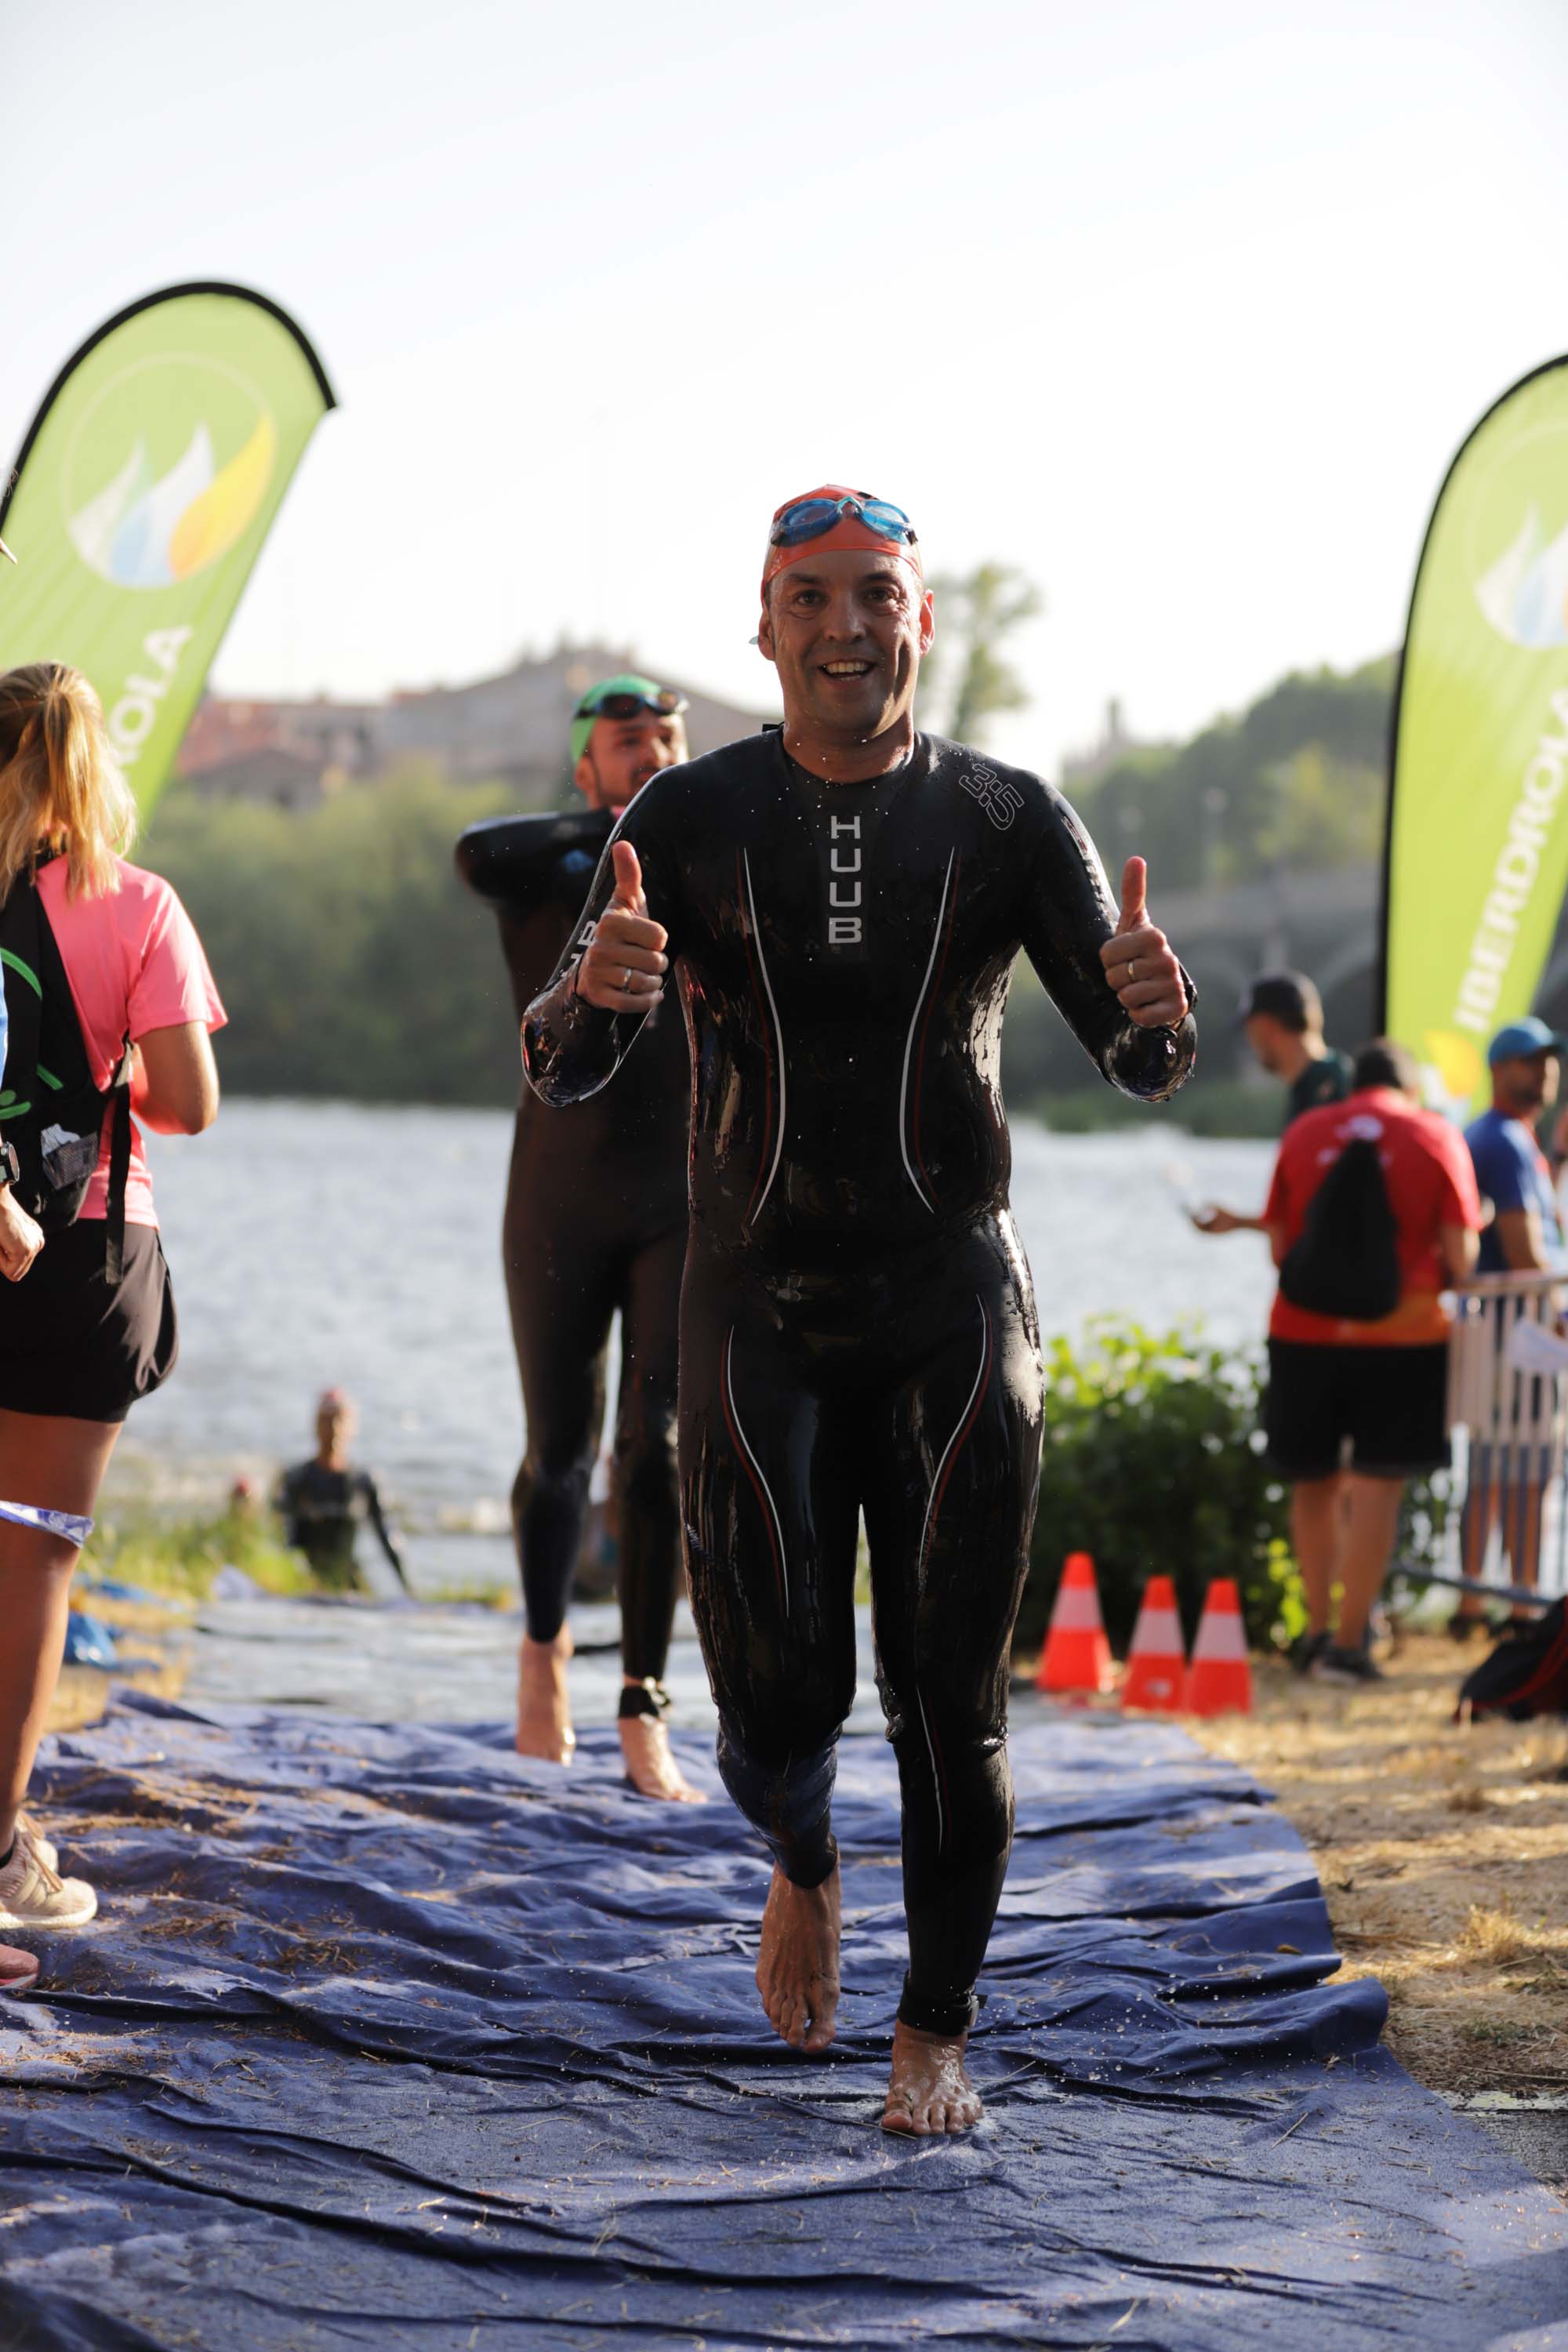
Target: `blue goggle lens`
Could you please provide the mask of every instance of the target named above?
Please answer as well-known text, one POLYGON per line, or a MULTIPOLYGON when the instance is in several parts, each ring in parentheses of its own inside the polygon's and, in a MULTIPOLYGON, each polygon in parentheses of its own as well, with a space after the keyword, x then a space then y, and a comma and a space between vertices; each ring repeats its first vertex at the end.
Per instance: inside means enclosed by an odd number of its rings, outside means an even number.
POLYGON ((844 514, 849 513, 864 521, 868 528, 892 542, 914 541, 917 534, 904 511, 886 501, 817 499, 805 500, 784 511, 771 529, 770 543, 776 546, 795 546, 830 531, 844 514))

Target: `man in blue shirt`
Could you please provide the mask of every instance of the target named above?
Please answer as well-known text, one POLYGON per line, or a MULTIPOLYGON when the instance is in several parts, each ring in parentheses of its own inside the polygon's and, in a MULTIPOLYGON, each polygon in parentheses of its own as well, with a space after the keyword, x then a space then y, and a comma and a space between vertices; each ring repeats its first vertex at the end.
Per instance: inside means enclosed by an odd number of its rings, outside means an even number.
MULTIPOLYGON (((1479 1192, 1494 1213, 1481 1237, 1478 1272, 1483 1275, 1548 1273, 1568 1269, 1554 1171, 1537 1140, 1536 1123, 1557 1095, 1563 1041, 1541 1020, 1530 1015, 1500 1030, 1488 1048, 1494 1101, 1466 1130, 1479 1192)), ((1462 1535, 1464 1573, 1480 1577, 1493 1528, 1501 1517, 1501 1547, 1516 1582, 1532 1587, 1537 1581, 1544 1486, 1553 1471, 1553 1448, 1535 1430, 1552 1417, 1541 1381, 1531 1381, 1518 1402, 1527 1431, 1512 1438, 1472 1431, 1462 1535)), ((1468 1593, 1459 1602, 1449 1629, 1460 1640, 1482 1619, 1482 1603, 1468 1593)), ((1500 1348, 1520 1304, 1501 1297, 1492 1304, 1500 1348)), ((1552 1142, 1560 1161, 1563 1123, 1560 1118, 1552 1142)))
POLYGON ((1557 1093, 1563 1041, 1538 1018, 1531 1016, 1500 1029, 1488 1048, 1493 1091, 1492 1107, 1469 1126, 1466 1134, 1481 1194, 1493 1204, 1494 1219, 1483 1234, 1479 1270, 1483 1273, 1562 1269, 1567 1262, 1552 1170, 1536 1139, 1535 1124, 1557 1093))

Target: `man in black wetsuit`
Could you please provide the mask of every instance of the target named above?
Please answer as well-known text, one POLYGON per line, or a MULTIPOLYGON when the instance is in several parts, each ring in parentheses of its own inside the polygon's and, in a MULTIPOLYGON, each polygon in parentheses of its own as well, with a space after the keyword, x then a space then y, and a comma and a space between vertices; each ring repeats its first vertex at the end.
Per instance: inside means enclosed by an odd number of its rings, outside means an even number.
MULTIPOLYGON (((604 1419, 606 1352, 613 1318, 620 1311, 622 1360, 613 1455, 624 1668, 618 1727, 628 1776, 643 1794, 668 1801, 701 1801, 675 1764, 665 1728, 663 1681, 681 1565, 674 1433, 679 1290, 686 1236, 686 1157, 690 1086, 684 1030, 673 1005, 655 1017, 632 1084, 557 1119, 524 1087, 519 1101, 503 1226, 505 1279, 526 1415, 526 1453, 512 1490, 512 1518, 524 1599, 516 1746, 521 1753, 564 1763, 574 1749, 565 1671, 573 1643, 565 1618, 604 1419)), ((564 814, 500 819, 470 828, 458 845, 458 870, 496 908, 519 1017, 558 962, 616 820, 652 776, 688 757, 680 696, 640 676, 605 679, 583 698, 571 727, 574 780, 587 807, 564 814)))
POLYGON ((369 1473, 353 1465, 347 1450, 356 1424, 353 1402, 342 1389, 332 1387, 321 1394, 317 1410, 317 1455, 290 1468, 280 1478, 276 1499, 289 1547, 302 1552, 318 1581, 331 1591, 364 1591, 356 1555, 356 1540, 360 1525, 368 1523, 400 1584, 408 1590, 403 1561, 387 1527, 376 1485, 369 1473))
POLYGON ((1108 1080, 1152 1101, 1174 1092, 1194 1055, 1189 983, 1143 907, 1143 861, 1129 859, 1119 920, 1092 846, 1067 803, 1037 778, 914 730, 914 684, 934 627, 913 532, 900 510, 833 485, 780 509, 770 533, 759 644, 780 672, 784 724, 658 779, 623 819, 555 979, 528 1011, 522 1042, 531 1082, 550 1103, 579 1102, 610 1078, 676 967, 695 1068, 689 1231, 681 1317, 679 1453, 690 1593, 720 1717, 719 1759, 727 1787, 773 1853, 757 1979, 769 2020, 793 2047, 826 2049, 838 1996, 838 1872, 829 1815, 837 1737, 853 1699, 856 1525, 863 1509, 869 1541, 879 1689, 901 1779, 910 1964, 894 2040, 885 2126, 919 2133, 965 2128, 982 2112, 963 2065, 974 1989, 1005 1876, 1013 1822, 1005 1730, 1009 1639, 1026 1568, 1042 1430, 1042 1367, 1028 1272, 1008 1209, 1009 1143, 997 1076, 1001 1016, 1019 946, 1108 1080))

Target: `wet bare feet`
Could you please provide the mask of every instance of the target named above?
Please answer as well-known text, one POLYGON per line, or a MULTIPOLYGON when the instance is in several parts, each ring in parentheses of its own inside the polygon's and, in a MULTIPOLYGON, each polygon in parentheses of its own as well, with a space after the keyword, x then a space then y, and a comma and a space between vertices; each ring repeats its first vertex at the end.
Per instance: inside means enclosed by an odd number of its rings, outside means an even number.
POLYGON ((647 1797, 670 1802, 706 1803, 706 1794, 687 1781, 672 1754, 665 1724, 654 1716, 621 1718, 618 1728, 626 1773, 637 1791, 647 1797))
POLYGON ((563 1625, 552 1643, 541 1643, 523 1634, 520 1656, 518 1723, 515 1746, 519 1754, 561 1764, 570 1761, 576 1742, 570 1717, 566 1670, 574 1647, 569 1629, 563 1625))
POLYGON ((763 1915, 756 1981, 765 2012, 776 2032, 791 2047, 815 2053, 826 2050, 832 2041, 839 1991, 840 1874, 837 1864, 829 1877, 815 1890, 794 1885, 775 1865, 763 1915))
POLYGON ((895 2023, 889 2085, 882 2122, 883 2130, 918 2136, 949 2133, 969 2129, 981 2120, 984 2109, 970 2083, 963 2063, 966 2035, 943 2036, 919 2032, 900 2021, 895 2023))

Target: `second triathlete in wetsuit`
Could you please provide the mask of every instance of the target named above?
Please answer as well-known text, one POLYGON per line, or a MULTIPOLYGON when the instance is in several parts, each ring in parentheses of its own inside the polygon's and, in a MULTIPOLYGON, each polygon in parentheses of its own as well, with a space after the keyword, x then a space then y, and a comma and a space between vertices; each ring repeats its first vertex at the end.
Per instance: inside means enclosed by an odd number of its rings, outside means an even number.
MULTIPOLYGON (((1124 1009, 1100 952, 1119 929, 1094 849, 1067 803, 1037 777, 911 730, 904 761, 854 782, 827 782, 790 757, 791 677, 782 660, 786 727, 658 778, 620 824, 586 910, 602 927, 588 982, 576 942, 523 1024, 525 1067, 546 1101, 577 1103, 605 1084, 637 1035, 637 990, 657 987, 662 959, 639 950, 657 923, 679 977, 692 1048, 691 1226, 682 1305, 680 1462, 691 1595, 720 1716, 720 1763, 727 1785, 795 1889, 823 1886, 836 1872, 830 1811, 837 1738, 856 1685, 853 1592, 858 1514, 869 1538, 879 1687, 903 1790, 910 1969, 899 2018, 918 2035, 962 2042, 1010 1850, 1013 1798, 1005 1746, 1008 1642, 1024 1578, 1037 1476, 1042 1375, 1031 1281, 1008 1207, 1009 1141, 997 1074, 1003 1009, 1019 946, 1107 1079, 1132 1094, 1161 1100, 1179 1086, 1194 1056, 1193 1025, 1139 1026, 1124 1009)), ((876 601, 895 562, 852 580, 849 556, 829 651, 897 663, 905 652, 876 601)), ((943 2095, 942 2121, 887 2119, 899 2127, 948 2128, 974 2119, 979 2105, 943 2095)), ((797 2003, 774 2017, 787 2039, 821 2048, 832 2028, 828 1996, 826 2032, 801 2032, 797 2003)), ((823 597, 841 592, 825 555, 823 597)))
MULTIPOLYGON (((679 1301, 686 1234, 686 1166, 690 1077, 684 1031, 673 1003, 652 1016, 647 1049, 628 1087, 556 1120, 524 1086, 518 1106, 503 1224, 504 1275, 526 1415, 526 1451, 512 1490, 512 1516, 527 1622, 520 1701, 520 1748, 564 1759, 574 1741, 564 1707, 565 1619, 604 1418, 606 1353, 613 1318, 621 1313, 621 1368, 612 1459, 625 1685, 620 1711, 628 1770, 647 1795, 693 1795, 675 1767, 658 1717, 681 1565, 675 1437, 679 1301), (539 1723, 529 1664, 551 1685, 539 1723)), ((571 940, 617 810, 607 793, 628 802, 648 775, 686 753, 678 698, 645 680, 622 677, 592 690, 578 715, 579 779, 600 803, 563 814, 498 819, 470 828, 458 845, 458 872, 495 908, 520 1019, 571 940)))

